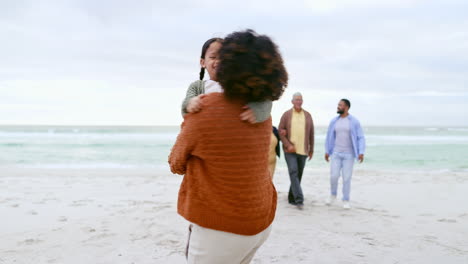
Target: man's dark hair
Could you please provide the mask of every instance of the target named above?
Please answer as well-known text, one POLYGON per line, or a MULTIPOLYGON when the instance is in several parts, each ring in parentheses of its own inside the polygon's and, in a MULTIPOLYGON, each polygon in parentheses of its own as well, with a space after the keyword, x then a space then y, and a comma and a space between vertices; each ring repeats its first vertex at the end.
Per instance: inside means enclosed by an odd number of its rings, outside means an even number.
POLYGON ((348 107, 349 109, 351 106, 351 104, 349 100, 347 99, 341 99, 341 101, 343 101, 348 107))
POLYGON ((252 30, 248 30, 231 33, 225 38, 219 52, 219 63, 217 69, 217 78, 224 90, 225 96, 230 99, 239 99, 248 102, 255 102, 269 100, 278 100, 283 93, 288 81, 288 75, 284 66, 283 60, 278 48, 272 40, 267 35, 260 35, 252 30))

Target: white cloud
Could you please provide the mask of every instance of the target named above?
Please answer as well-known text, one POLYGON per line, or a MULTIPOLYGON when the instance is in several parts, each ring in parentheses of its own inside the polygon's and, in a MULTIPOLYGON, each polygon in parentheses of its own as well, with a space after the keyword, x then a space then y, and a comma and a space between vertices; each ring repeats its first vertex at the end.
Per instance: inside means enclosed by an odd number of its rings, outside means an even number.
POLYGON ((353 110, 367 123, 381 124, 379 116, 391 112, 394 105, 403 106, 393 111, 392 122, 399 124, 413 124, 404 111, 409 111, 423 123, 441 123, 424 113, 432 109, 427 104, 433 104, 434 116, 446 116, 442 121, 447 124, 459 124, 468 113, 461 98, 467 99, 468 67, 468 20, 462 10, 468 6, 461 1, 389 1, 352 0, 310 1, 242 1, 234 3, 205 0, 201 1, 140 1, 136 3, 124 1, 27 1, 1 2, 0 7, 0 108, 0 123, 150 124, 154 125, 177 124, 181 121, 180 105, 187 87, 198 75, 198 58, 202 43, 212 36, 222 36, 234 30, 253 28, 260 33, 269 35, 280 45, 290 76, 290 85, 282 99, 274 104, 273 116, 276 121, 290 105, 290 94, 301 90, 305 99, 304 107, 312 112, 317 124, 327 124, 330 117, 334 115, 337 100, 346 96, 354 102, 353 110), (452 110, 455 104, 462 110, 452 110))
POLYGON ((401 8, 401 7, 406 8, 410 7, 421 1, 419 0, 381 0, 377 1, 373 0, 305 0, 305 5, 313 11, 319 13, 329 13, 335 11, 339 9, 358 8, 392 8, 396 7, 401 8))

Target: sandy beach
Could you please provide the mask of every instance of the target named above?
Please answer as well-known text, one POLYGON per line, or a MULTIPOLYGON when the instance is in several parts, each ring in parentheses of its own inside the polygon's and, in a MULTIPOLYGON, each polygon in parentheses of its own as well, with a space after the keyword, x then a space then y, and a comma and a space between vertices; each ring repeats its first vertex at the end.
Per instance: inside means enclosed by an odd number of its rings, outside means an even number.
MULTIPOLYGON (((177 192, 182 178, 167 171, 157 171, 148 169, 39 169, 2 168, 0 172, 0 264, 21 263, 185 263, 183 252, 187 236, 187 222, 176 213, 177 192)), ((328 207, 323 202, 328 194, 328 170, 306 168, 302 183, 306 201, 304 210, 300 211, 287 203, 288 175, 284 168, 278 168, 274 180, 278 193, 278 209, 271 236, 257 254, 252 263, 337 263, 341 264, 362 263, 468 263, 468 205, 466 195, 468 188, 468 172, 428 172, 355 170, 353 181, 352 210, 341 209, 341 203, 328 207)))

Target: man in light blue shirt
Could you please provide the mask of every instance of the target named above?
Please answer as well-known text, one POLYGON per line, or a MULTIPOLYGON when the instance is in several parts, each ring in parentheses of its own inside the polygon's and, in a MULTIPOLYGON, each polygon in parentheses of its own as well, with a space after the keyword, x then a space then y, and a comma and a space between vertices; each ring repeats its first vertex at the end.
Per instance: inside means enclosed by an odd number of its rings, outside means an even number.
POLYGON ((351 183, 352 173, 355 159, 359 160, 361 164, 364 160, 365 144, 364 134, 359 121, 353 116, 348 113, 349 109, 351 105, 350 101, 346 99, 342 99, 339 103, 337 109, 338 116, 332 119, 328 128, 325 144, 325 160, 328 162, 331 157, 331 167, 330 176, 331 194, 325 204, 330 205, 336 200, 337 194, 338 181, 341 175, 343 178, 343 208, 350 209, 349 199, 350 200, 351 183))

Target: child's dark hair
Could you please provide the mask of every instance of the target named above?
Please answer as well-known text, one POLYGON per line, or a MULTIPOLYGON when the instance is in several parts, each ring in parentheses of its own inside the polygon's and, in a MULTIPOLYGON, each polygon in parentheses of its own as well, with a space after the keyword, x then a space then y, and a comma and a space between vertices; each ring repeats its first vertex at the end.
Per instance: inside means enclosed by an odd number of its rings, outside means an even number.
MULTIPOLYGON (((204 59, 207 51, 209 47, 212 43, 217 42, 222 43, 223 39, 221 38, 212 38, 208 40, 204 43, 204 44, 202 48, 201 57, 199 58, 204 59)), ((205 72, 205 68, 201 67, 200 74, 200 80, 203 80, 205 72)))
POLYGON ((277 100, 281 97, 288 82, 288 75, 284 65, 282 57, 275 43, 267 36, 258 34, 252 30, 246 30, 232 33, 225 38, 219 52, 220 60, 217 69, 217 78, 224 90, 225 97, 233 99, 243 99, 248 102, 252 102, 268 100, 277 100))

